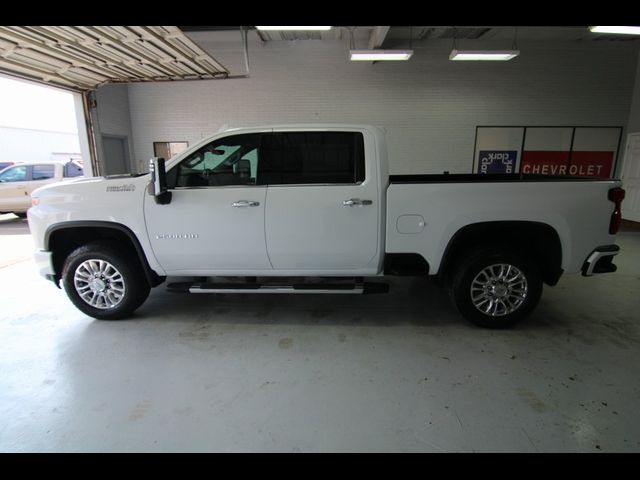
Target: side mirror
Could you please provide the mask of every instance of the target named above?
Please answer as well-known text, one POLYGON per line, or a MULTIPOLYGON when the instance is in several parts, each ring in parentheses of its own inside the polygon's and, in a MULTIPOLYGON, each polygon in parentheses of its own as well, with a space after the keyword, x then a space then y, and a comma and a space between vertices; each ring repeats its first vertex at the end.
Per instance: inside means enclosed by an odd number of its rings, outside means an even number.
POLYGON ((148 189, 148 193, 155 197, 156 204, 169 204, 171 201, 172 194, 167 187, 166 178, 165 159, 163 158, 153 157, 150 161, 149 167, 151 178, 148 189))

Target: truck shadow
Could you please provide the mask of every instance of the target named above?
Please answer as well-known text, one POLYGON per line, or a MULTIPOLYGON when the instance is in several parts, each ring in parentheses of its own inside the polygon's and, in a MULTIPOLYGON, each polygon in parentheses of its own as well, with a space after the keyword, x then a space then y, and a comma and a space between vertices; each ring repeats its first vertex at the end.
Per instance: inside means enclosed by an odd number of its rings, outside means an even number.
POLYGON ((395 326, 400 325, 437 325, 466 323, 456 312, 444 290, 437 287, 431 279, 418 277, 404 278, 392 277, 383 280, 390 285, 390 292, 386 294, 356 295, 318 294, 291 295, 283 294, 187 294, 168 292, 161 286, 153 290, 144 305, 137 311, 132 320, 152 320, 156 322, 194 322, 262 324, 395 326))
POLYGON ((546 304, 544 295, 539 306, 529 317, 512 328, 504 330, 488 330, 472 325, 461 316, 451 302, 445 290, 437 286, 431 278, 419 277, 385 277, 384 281, 391 286, 388 294, 356 295, 309 294, 301 295, 273 294, 199 294, 177 293, 166 291, 163 285, 153 290, 145 303, 128 322, 142 321, 195 323, 217 325, 241 324, 252 325, 361 326, 383 327, 414 326, 462 328, 490 332, 523 332, 527 335, 539 332, 563 332, 571 327, 571 319, 566 317, 556 304, 546 304))

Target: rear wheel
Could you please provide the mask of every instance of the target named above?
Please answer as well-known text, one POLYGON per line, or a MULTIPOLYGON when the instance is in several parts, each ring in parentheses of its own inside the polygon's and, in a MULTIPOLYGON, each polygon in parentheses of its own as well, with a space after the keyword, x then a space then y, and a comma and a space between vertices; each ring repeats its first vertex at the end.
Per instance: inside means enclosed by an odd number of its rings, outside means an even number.
POLYGON ((75 249, 66 259, 62 274, 62 283, 69 298, 79 310, 92 317, 98 319, 112 320, 126 318, 144 302, 148 296, 150 288, 137 259, 133 256, 128 254, 124 246, 117 247, 104 242, 94 242, 75 249))
POLYGON ((487 328, 505 328, 513 325, 531 313, 539 301, 542 291, 542 282, 541 275, 536 265, 527 256, 506 247, 483 247, 472 252, 456 266, 449 286, 451 297, 455 306, 466 319, 475 324, 487 328))

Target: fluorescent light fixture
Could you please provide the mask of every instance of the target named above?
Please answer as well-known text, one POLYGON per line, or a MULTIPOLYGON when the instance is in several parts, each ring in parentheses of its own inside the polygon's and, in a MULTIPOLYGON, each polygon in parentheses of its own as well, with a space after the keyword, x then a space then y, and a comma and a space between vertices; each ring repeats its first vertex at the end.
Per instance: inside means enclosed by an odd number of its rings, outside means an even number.
POLYGON ((273 31, 286 31, 290 30, 297 31, 326 31, 331 30, 332 26, 256 26, 256 29, 260 30, 273 31))
POLYGON ((631 34, 640 35, 640 26, 593 26, 589 27, 590 32, 599 33, 603 33, 626 34, 631 34))
POLYGON ((413 50, 350 50, 350 61, 405 61, 410 59, 413 54, 413 50))
POLYGON ((506 61, 514 58, 519 55, 520 51, 519 50, 499 51, 490 51, 468 50, 455 50, 454 48, 449 56, 450 60, 463 61, 506 61))

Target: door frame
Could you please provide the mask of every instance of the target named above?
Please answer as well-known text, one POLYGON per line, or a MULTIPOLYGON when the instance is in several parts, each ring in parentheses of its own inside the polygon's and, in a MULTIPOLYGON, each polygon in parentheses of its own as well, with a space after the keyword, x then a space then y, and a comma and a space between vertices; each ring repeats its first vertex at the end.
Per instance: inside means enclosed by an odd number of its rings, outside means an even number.
MULTIPOLYGON (((124 147, 125 163, 125 167, 131 172, 133 171, 132 167, 130 151, 129 144, 129 137, 125 135, 108 134, 100 133, 100 144, 102 156, 101 161, 102 165, 101 171, 103 172, 108 169, 106 169, 106 158, 104 146, 104 139, 111 139, 122 140, 124 147)), ((102 173, 105 175, 109 175, 109 173, 102 173)))

